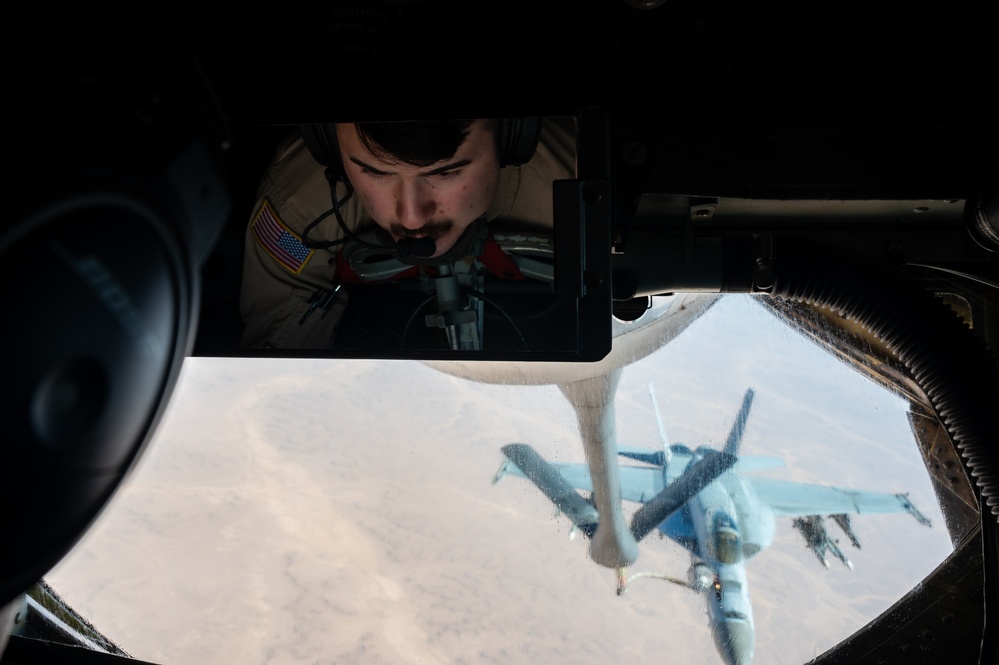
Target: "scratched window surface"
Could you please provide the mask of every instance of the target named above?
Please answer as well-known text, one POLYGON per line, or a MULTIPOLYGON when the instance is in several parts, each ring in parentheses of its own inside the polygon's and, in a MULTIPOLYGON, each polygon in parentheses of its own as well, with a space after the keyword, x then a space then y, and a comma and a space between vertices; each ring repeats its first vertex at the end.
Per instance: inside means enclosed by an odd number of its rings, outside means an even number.
MULTIPOLYGON (((132 656, 159 663, 359 663, 664 662, 804 663, 833 647, 893 605, 952 552, 952 541, 910 423, 906 396, 888 391, 816 345, 748 296, 724 296, 664 345, 622 369, 613 397, 613 425, 603 433, 636 455, 616 459, 631 468, 618 475, 623 496, 647 482, 651 493, 678 480, 711 449, 737 456, 735 463, 702 473, 703 489, 687 491, 685 503, 637 541, 637 558, 619 569, 594 562, 588 536, 502 450, 510 444, 524 444, 567 481, 576 479, 587 458, 570 394, 552 385, 513 385, 469 379, 412 361, 340 361, 189 358, 164 421, 135 470, 87 536, 45 579, 65 600, 132 656), (865 514, 851 514, 844 528, 834 491, 801 489, 800 484, 855 490, 865 514)), ((642 503, 618 501, 627 524, 642 503)), ((663 299, 647 316, 668 315, 672 299, 663 299)))

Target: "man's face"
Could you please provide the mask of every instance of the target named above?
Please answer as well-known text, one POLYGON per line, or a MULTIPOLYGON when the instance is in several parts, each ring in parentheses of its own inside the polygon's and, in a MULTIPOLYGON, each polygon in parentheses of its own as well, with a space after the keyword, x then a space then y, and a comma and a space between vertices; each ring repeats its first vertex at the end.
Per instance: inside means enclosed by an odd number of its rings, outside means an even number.
POLYGON ((377 156, 365 148, 353 123, 336 124, 336 133, 345 171, 356 193, 375 222, 397 239, 430 236, 436 241, 435 257, 450 249, 468 226, 487 211, 496 193, 500 171, 494 135, 488 120, 477 120, 472 123, 467 137, 452 157, 427 166, 415 166, 384 155, 377 156))

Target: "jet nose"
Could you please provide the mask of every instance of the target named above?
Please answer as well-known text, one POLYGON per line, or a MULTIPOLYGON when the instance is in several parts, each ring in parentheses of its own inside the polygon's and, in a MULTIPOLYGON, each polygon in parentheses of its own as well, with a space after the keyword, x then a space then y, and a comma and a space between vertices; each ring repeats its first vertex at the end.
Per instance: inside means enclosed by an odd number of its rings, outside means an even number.
POLYGON ((753 655, 755 640, 753 627, 745 620, 727 619, 716 624, 713 629, 713 636, 718 650, 727 665, 750 665, 753 655))

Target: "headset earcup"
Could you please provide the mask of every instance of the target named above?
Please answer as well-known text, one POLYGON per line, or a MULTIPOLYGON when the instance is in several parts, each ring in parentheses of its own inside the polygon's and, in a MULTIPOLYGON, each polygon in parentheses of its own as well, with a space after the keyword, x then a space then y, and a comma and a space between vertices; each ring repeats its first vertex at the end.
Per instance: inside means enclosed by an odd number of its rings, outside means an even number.
POLYGON ((500 166, 517 166, 528 162, 536 152, 540 136, 542 118, 538 117, 518 117, 500 119, 499 140, 500 166))
POLYGON ((334 128, 328 124, 304 124, 299 126, 299 130, 305 144, 316 161, 324 167, 336 169, 338 172, 342 171, 342 165, 334 128))

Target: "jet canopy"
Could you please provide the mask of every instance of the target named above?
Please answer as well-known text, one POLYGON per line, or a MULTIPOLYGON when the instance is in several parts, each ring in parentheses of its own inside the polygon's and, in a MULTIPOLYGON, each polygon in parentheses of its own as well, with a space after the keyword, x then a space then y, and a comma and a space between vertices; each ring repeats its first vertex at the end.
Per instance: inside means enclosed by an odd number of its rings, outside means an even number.
POLYGON ((717 561, 723 564, 730 564, 737 563, 742 560, 742 546, 738 531, 733 520, 727 513, 719 512, 712 519, 712 536, 709 542, 710 553, 717 561))

